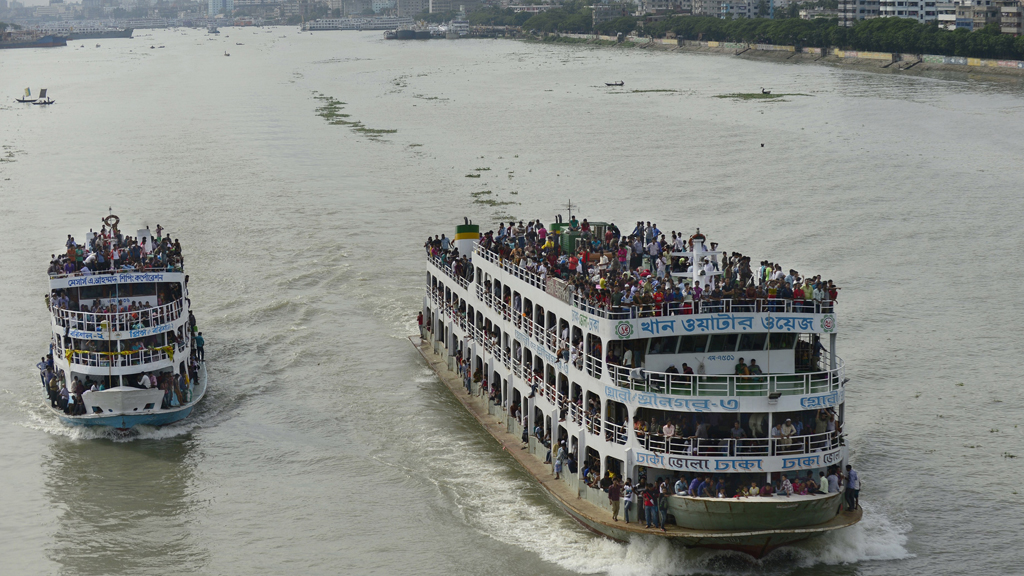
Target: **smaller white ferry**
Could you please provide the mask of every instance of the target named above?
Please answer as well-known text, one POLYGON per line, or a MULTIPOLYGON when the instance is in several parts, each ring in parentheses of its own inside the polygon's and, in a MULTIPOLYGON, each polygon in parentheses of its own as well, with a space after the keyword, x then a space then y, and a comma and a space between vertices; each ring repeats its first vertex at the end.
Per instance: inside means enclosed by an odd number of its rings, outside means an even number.
POLYGON ((119 217, 110 215, 103 219, 99 232, 92 231, 77 239, 69 234, 63 250, 53 255, 49 266, 49 292, 46 298, 51 315, 51 341, 48 355, 37 365, 47 402, 64 424, 109 427, 125 430, 138 425, 159 426, 185 419, 205 395, 207 384, 203 337, 189 308, 188 277, 184 272, 181 246, 159 226, 153 231, 144 227, 131 237, 119 229, 119 217))

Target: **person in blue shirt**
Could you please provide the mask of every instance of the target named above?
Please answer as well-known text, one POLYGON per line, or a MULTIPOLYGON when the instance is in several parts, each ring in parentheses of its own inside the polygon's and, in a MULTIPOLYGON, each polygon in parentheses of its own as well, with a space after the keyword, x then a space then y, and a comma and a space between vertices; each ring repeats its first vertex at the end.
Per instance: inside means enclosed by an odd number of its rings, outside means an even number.
POLYGON ((695 475, 689 486, 688 494, 692 497, 697 497, 700 493, 699 491, 701 479, 698 475, 695 475))
POLYGON ((205 350, 204 352, 205 341, 202 335, 202 332, 198 332, 198 333, 195 339, 196 349, 196 359, 202 363, 205 359, 205 350))
POLYGON ((711 477, 705 477, 701 482, 698 487, 697 493, 698 497, 712 497, 710 491, 711 487, 709 481, 711 477))
POLYGON ((858 472, 852 468, 849 464, 846 467, 847 486, 846 487, 845 497, 847 504, 847 511, 853 511, 859 507, 859 497, 860 485, 858 472))

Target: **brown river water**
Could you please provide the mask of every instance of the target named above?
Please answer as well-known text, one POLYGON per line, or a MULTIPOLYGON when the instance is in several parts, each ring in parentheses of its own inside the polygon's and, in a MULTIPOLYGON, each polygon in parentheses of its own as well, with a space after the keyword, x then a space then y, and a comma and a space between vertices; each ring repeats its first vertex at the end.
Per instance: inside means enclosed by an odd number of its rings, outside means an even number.
POLYGON ((883 75, 820 66, 754 62, 724 56, 541 45, 495 40, 385 42, 379 32, 298 34, 294 28, 226 29, 214 40, 201 30, 140 31, 134 40, 83 41, 61 49, 2 51, 0 119, 0 437, 0 573, 86 575, 240 574, 613 574, 1007 574, 1023 572, 1021 378, 1024 224, 1020 154, 1024 124, 1024 93, 1021 80, 883 75), (464 216, 490 227, 501 217, 550 220, 571 199, 584 217, 627 225, 643 218, 668 231, 699 228, 724 247, 834 280, 840 287, 838 348, 848 367, 847 422, 853 461, 862 474, 865 520, 853 528, 780 551, 757 563, 731 553, 675 549, 659 541, 609 542, 585 532, 557 509, 432 376, 408 341, 424 293, 423 241, 428 234, 451 233, 464 216), (48 345, 45 266, 66 236, 97 228, 110 207, 127 228, 162 225, 184 245, 194 309, 206 338, 212 392, 189 421, 125 438, 65 427, 45 409, 34 364, 48 345), (25 86, 46 87, 58 104, 46 108, 12 103, 25 86), (358 130, 318 117, 319 96, 335 98, 358 130), (773 102, 715 98, 762 87, 793 95, 773 102))

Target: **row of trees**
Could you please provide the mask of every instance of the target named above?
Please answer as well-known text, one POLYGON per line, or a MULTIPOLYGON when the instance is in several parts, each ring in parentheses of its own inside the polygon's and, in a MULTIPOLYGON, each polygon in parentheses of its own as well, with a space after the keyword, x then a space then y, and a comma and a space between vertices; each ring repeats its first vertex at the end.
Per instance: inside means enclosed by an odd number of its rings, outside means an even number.
MULTIPOLYGON (((912 20, 899 18, 883 18, 861 21, 850 27, 839 26, 838 20, 786 18, 769 19, 761 18, 726 19, 696 16, 677 16, 646 24, 641 18, 625 16, 593 26, 590 8, 581 0, 569 0, 560 8, 534 14, 512 12, 508 9, 490 8, 471 13, 469 19, 472 25, 520 26, 525 30, 535 30, 539 32, 596 33, 611 35, 635 31, 646 36, 663 37, 670 32, 683 39, 842 48, 854 50, 1024 60, 1024 38, 1000 34, 998 25, 992 24, 980 31, 970 32, 964 29, 952 31, 937 27, 936 23, 920 24, 912 20)), ((812 4, 820 6, 833 4, 835 0, 820 0, 812 4)))
POLYGON ((940 28, 935 24, 920 24, 912 20, 899 18, 881 18, 861 21, 850 27, 839 26, 837 20, 763 19, 742 19, 726 20, 710 17, 675 17, 647 25, 642 29, 645 34, 662 37, 669 31, 686 40, 710 40, 822 47, 831 46, 855 50, 1005 59, 1024 59, 1024 38, 1001 34, 997 24, 990 24, 980 31, 972 32, 962 29, 952 31, 940 28))

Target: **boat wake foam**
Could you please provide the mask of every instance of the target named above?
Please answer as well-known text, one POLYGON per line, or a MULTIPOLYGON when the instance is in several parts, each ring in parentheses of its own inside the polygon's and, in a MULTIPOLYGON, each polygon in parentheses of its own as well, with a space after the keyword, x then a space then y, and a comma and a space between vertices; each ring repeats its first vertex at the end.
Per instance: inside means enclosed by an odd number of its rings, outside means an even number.
MULTIPOLYGON (((572 523, 552 519, 549 514, 562 514, 552 506, 550 513, 543 506, 533 507, 519 499, 508 506, 495 506, 492 514, 484 510, 479 519, 489 534, 499 540, 526 548, 560 567, 582 574, 606 573, 613 576, 637 576, 703 574, 739 575, 744 574, 789 574, 794 567, 808 568, 871 561, 899 560, 914 557, 905 548, 908 529, 867 506, 863 521, 857 525, 775 551, 759 561, 739 552, 682 548, 656 537, 636 537, 626 545, 592 535, 572 523)), ((492 504, 497 504, 492 493, 487 500, 492 504)), ((516 490, 504 490, 511 496, 516 490)))
MULTIPOLYGON (((531 479, 527 477, 507 458, 465 458, 466 454, 481 451, 480 443, 461 435, 453 437, 449 430, 437 429, 434 434, 425 434, 417 450, 430 464, 430 474, 444 499, 452 503, 462 521, 495 540, 533 552, 543 560, 580 574, 609 574, 615 576, 633 576, 698 574, 789 574, 795 566, 805 568, 871 561, 899 560, 912 557, 905 547, 910 526, 890 519, 870 503, 866 505, 863 520, 857 525, 776 550, 759 561, 739 552, 683 548, 656 537, 637 536, 626 545, 591 534, 562 512, 531 479)), ((426 374, 416 382, 432 378, 426 374)))

